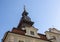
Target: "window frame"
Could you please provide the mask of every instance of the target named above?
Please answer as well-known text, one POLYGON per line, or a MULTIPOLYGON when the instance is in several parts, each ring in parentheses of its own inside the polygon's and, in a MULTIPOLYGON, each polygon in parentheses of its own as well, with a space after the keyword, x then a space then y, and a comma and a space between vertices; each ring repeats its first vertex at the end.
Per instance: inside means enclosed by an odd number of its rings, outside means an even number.
POLYGON ((34 35, 34 31, 30 31, 30 34, 33 35, 34 35))

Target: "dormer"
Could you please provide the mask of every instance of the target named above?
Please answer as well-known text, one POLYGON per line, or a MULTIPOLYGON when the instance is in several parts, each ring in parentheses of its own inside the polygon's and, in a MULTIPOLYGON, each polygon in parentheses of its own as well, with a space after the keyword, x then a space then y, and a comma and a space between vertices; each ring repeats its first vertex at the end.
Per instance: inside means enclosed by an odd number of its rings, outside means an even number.
POLYGON ((60 34, 60 31, 54 28, 49 28, 50 33, 51 32, 60 34))
POLYGON ((33 27, 26 27, 26 31, 25 35, 27 35, 35 37, 40 38, 38 35, 37 31, 39 30, 33 27))

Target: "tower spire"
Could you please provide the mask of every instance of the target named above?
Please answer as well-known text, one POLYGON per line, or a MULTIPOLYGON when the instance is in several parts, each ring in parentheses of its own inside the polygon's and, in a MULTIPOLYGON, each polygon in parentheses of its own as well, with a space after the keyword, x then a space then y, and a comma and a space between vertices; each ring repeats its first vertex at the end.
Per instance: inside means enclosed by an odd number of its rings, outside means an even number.
POLYGON ((24 4, 24 10, 22 14, 22 16, 26 15, 27 17, 28 13, 26 10, 25 5, 24 4))
POLYGON ((24 11, 26 11, 25 6, 24 4, 24 11))
POLYGON ((35 23, 33 22, 32 22, 30 17, 28 15, 28 11, 27 13, 26 9, 24 4, 24 11, 23 11, 21 20, 18 26, 18 28, 21 28, 27 26, 31 26, 35 23))

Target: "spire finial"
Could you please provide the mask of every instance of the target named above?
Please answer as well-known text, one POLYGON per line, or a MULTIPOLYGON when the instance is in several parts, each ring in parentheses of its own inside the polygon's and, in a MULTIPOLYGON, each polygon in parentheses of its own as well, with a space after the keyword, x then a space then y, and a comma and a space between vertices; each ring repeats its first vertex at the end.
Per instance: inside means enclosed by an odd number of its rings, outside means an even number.
POLYGON ((24 4, 24 11, 26 11, 25 6, 24 4))
POLYGON ((22 15, 23 17, 24 15, 27 16, 28 14, 28 12, 27 12, 24 4, 24 9, 22 15))

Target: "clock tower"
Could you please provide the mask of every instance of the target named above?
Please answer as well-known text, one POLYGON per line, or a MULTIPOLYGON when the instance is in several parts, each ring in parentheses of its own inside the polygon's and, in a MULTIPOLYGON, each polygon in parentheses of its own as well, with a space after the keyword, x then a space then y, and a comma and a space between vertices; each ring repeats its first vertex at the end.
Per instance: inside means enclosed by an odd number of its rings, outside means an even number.
POLYGON ((18 26, 13 28, 11 31, 7 31, 4 36, 2 40, 2 42, 48 42, 48 38, 47 40, 46 35, 37 33, 38 29, 33 26, 34 23, 28 15, 28 13, 25 8, 25 5, 24 7, 24 11, 22 12, 22 16, 20 21, 19 22, 18 26))

